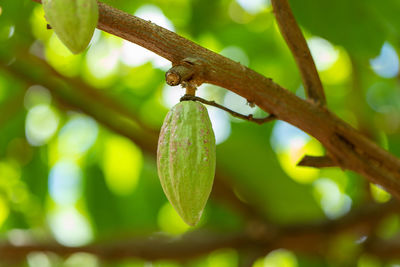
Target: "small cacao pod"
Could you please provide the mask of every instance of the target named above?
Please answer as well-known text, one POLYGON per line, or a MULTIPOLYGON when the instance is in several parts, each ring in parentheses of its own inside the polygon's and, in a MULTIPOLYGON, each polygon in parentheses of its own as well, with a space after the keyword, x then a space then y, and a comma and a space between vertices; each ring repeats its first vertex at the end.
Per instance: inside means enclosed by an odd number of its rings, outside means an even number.
POLYGON ((192 101, 182 101, 176 105, 170 110, 165 119, 159 137, 157 153, 157 162, 158 172, 162 187, 169 201, 178 213, 187 224, 193 226, 198 223, 211 191, 215 173, 216 159, 216 149, 215 138, 207 110, 202 104, 192 101))
POLYGON ((72 53, 77 54, 83 51, 88 46, 98 22, 98 6, 96 0, 42 0, 44 10, 46 19, 54 30, 58 37, 63 43, 72 53))

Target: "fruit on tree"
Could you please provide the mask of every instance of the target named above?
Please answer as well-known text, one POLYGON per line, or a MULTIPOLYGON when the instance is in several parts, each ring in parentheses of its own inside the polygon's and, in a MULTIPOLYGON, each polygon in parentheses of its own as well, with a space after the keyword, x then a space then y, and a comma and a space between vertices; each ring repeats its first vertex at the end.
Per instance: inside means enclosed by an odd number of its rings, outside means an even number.
POLYGON ((170 110, 165 119, 159 137, 157 155, 157 162, 158 172, 162 187, 168 199, 172 205, 185 222, 192 226, 196 225, 200 219, 204 208, 210 195, 215 174, 216 158, 216 150, 215 137, 207 110, 202 104, 192 101, 182 101, 176 105, 170 110))
POLYGON ((95 0, 42 0, 45 16, 47 20, 58 37, 62 42, 72 53, 77 54, 85 50, 91 39, 97 24, 99 15, 97 1, 95 0))

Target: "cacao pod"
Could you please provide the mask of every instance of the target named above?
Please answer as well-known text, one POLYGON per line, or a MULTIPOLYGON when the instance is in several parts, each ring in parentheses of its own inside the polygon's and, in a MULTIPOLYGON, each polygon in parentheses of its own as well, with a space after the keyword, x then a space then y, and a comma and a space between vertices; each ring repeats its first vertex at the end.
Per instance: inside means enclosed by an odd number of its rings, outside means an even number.
POLYGON ((58 37, 63 43, 72 53, 77 54, 83 51, 88 46, 98 22, 98 6, 96 0, 42 0, 44 10, 46 19, 54 30, 58 37))
POLYGON ((158 172, 162 187, 169 201, 184 221, 188 224, 192 226, 196 225, 200 219, 204 208, 206 204, 211 191, 215 173, 216 159, 216 149, 215 138, 207 110, 202 104, 192 101, 183 101, 174 106, 167 115, 164 121, 159 137, 157 153, 157 162, 158 172))

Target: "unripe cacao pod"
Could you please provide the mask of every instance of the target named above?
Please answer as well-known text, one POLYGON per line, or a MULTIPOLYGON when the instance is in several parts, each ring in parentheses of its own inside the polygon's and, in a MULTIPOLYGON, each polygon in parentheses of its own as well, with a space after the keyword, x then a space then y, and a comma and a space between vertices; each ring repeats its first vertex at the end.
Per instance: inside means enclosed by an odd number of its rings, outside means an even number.
POLYGON ((176 105, 170 110, 165 119, 159 137, 157 153, 157 162, 158 172, 162 187, 169 201, 184 221, 192 227, 198 223, 211 191, 215 174, 216 158, 216 149, 215 138, 207 110, 202 104, 192 101, 182 101, 176 105))
POLYGON ((98 6, 96 0, 42 0, 44 10, 46 19, 54 30, 58 37, 63 43, 72 53, 77 54, 83 51, 88 46, 98 22, 98 6))

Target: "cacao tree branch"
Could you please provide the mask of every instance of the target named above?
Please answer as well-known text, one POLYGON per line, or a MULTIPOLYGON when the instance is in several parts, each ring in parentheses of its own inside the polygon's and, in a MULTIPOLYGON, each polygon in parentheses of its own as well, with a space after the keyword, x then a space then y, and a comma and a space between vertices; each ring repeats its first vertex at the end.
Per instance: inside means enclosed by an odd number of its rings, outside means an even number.
POLYGON ((297 127, 313 136, 323 144, 332 158, 341 168, 351 170, 365 176, 369 181, 380 185, 400 200, 400 160, 381 148, 321 105, 302 99, 260 74, 240 64, 204 48, 174 33, 152 23, 120 11, 103 3, 99 3, 99 19, 98 28, 144 47, 169 60, 175 65, 180 63, 186 58, 195 58, 197 67, 202 70, 197 73, 197 80, 223 87, 253 102, 265 111, 297 127))
POLYGON ((185 101, 189 100, 196 101, 209 105, 216 107, 225 111, 229 113, 234 117, 249 121, 254 122, 258 124, 263 124, 271 121, 276 119, 275 115, 270 115, 264 118, 254 118, 252 114, 248 115, 244 115, 236 112, 225 107, 219 104, 214 101, 209 101, 199 97, 193 95, 185 94, 184 96, 180 98, 180 101, 185 101))
POLYGON ((305 39, 298 25, 287 0, 271 0, 273 10, 281 32, 295 59, 300 71, 307 97, 324 105, 326 104, 326 100, 323 87, 318 73, 313 59, 305 39))
MULTIPOLYGON (((78 247, 67 247, 55 244, 28 244, 17 246, 7 243, 0 244, 0 256, 3 261, 24 259, 30 252, 53 252, 61 256, 65 257, 78 252, 86 252, 98 256, 101 260, 110 261, 138 258, 152 261, 164 259, 180 261, 196 258, 222 248, 232 248, 241 251, 256 251, 259 256, 264 255, 273 250, 281 248, 288 249, 296 253, 324 258, 329 254, 332 243, 340 234, 348 234, 357 240, 358 238, 371 236, 376 227, 386 215, 400 211, 397 203, 391 202, 384 205, 374 204, 338 220, 318 225, 301 227, 292 227, 270 230, 264 226, 259 226, 252 224, 248 225, 247 229, 241 233, 224 234, 220 233, 212 233, 202 230, 195 231, 184 235, 180 238, 163 238, 157 237, 137 238, 109 241, 104 243, 78 247)), ((371 254, 388 258, 400 256, 400 247, 391 241, 376 240, 376 242, 359 244, 360 250, 353 255, 355 261, 364 248, 371 254)))
POLYGON ((1 262, 25 259, 28 254, 32 252, 52 252, 63 257, 67 257, 74 253, 83 252, 89 253, 94 255, 105 261, 119 261, 127 259, 138 258, 151 261, 162 260, 170 260, 183 261, 195 258, 213 251, 219 248, 231 247, 238 248, 251 245, 248 239, 243 235, 228 235, 224 236, 201 232, 202 236, 198 233, 191 234, 179 239, 163 238, 137 238, 129 240, 124 240, 91 245, 79 247, 67 247, 57 244, 31 244, 16 246, 6 243, 0 245, 0 252, 1 262))

